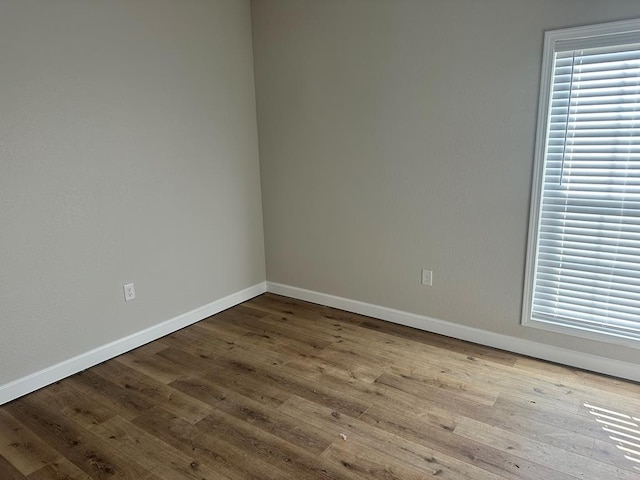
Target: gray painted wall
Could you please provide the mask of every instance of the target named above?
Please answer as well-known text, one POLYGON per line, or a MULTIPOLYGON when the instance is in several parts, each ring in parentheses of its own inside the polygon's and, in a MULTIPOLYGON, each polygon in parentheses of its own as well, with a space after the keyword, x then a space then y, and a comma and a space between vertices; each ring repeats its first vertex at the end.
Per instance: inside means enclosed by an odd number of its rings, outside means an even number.
POLYGON ((265 280, 262 224, 249 1, 236 0, 2 0, 0 12, 0 385, 143 329, 265 280), (135 281, 137 299, 124 304, 122 284, 135 281))
POLYGON ((632 0, 256 0, 252 2, 253 33, 268 280, 415 313, 499 333, 637 363, 638 351, 521 327, 520 319, 543 34, 544 30, 640 16, 640 2, 632 0), (434 269, 434 284, 431 288, 420 285, 420 268, 434 269))

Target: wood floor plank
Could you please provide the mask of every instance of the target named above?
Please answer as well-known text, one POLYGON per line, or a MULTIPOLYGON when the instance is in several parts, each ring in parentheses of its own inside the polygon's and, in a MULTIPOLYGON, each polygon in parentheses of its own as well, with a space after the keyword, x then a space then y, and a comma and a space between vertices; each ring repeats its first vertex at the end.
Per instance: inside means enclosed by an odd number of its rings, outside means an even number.
POLYGON ((597 392, 606 392, 640 398, 640 383, 627 381, 618 378, 586 371, 577 368, 544 361, 528 357, 519 356, 514 366, 514 370, 528 377, 537 378, 544 378, 551 382, 561 382, 570 385, 580 385, 594 389, 597 392))
POLYGON ((366 404, 383 408, 393 405, 407 413, 437 426, 453 430, 460 411, 469 411, 482 405, 480 403, 470 402, 463 398, 455 398, 444 392, 447 397, 446 408, 439 407, 437 399, 442 400, 442 397, 432 398, 422 389, 416 391, 409 388, 405 390, 396 388, 377 381, 372 384, 361 381, 353 376, 346 380, 340 373, 336 375, 334 370, 323 370, 319 372, 314 369, 301 368, 305 362, 314 362, 314 359, 308 359, 303 362, 292 362, 283 367, 283 370, 288 370, 291 375, 297 370, 298 374, 313 385, 322 386, 331 390, 339 390, 366 404))
MULTIPOLYGON (((157 382, 145 375, 118 362, 106 362, 96 367, 93 371, 119 387, 132 391, 151 401, 155 405, 160 405, 167 410, 194 424, 211 412, 210 407, 192 396, 186 395, 170 386, 157 382)), ((139 409, 135 409, 135 415, 139 414, 139 409)))
POLYGON ((371 385, 383 372, 380 368, 374 368, 356 364, 351 365, 331 363, 319 357, 308 357, 301 360, 298 359, 283 363, 289 369, 294 369, 303 375, 318 378, 328 377, 344 384, 349 384, 358 382, 371 385))
MULTIPOLYGON (((245 372, 229 369, 222 369, 214 374, 207 375, 199 378, 204 382, 209 382, 221 386, 259 402, 275 408, 284 402, 291 394, 272 383, 268 383, 257 381, 249 381, 245 372)), ((180 388, 179 383, 197 381, 193 379, 182 379, 171 384, 176 388, 180 388)), ((198 386, 204 383, 197 383, 198 386)))
POLYGON ((308 398, 312 400, 356 417, 362 414, 369 407, 368 403, 359 400, 350 395, 319 384, 315 384, 288 371, 267 365, 262 365, 248 357, 244 359, 230 359, 226 356, 215 361, 221 366, 230 371, 236 371, 245 377, 245 381, 260 385, 264 385, 279 389, 290 394, 294 394, 308 398))
POLYGON ((217 369, 214 358, 205 358, 177 348, 169 347, 156 354, 152 360, 155 361, 165 362, 171 365, 175 371, 179 373, 178 378, 193 375, 204 375, 217 369))
POLYGON ((578 410, 578 414, 593 420, 593 416, 590 412, 592 411, 592 406, 620 414, 632 417, 640 418, 640 396, 636 397, 626 396, 612 393, 608 395, 602 392, 598 393, 590 392, 578 391, 578 395, 581 399, 580 406, 578 410))
POLYGON ((77 423, 88 429, 103 422, 117 415, 115 410, 103 405, 73 386, 76 379, 65 379, 44 389, 34 392, 31 397, 40 399, 67 417, 72 419, 77 423))
POLYGON ((293 376, 297 370, 299 378, 306 378, 310 384, 324 387, 330 390, 339 390, 365 404, 384 408, 393 405, 407 413, 426 420, 437 426, 444 426, 453 429, 459 412, 472 410, 480 406, 493 403, 493 397, 482 403, 471 401, 465 398, 452 395, 448 392, 430 388, 414 388, 410 385, 405 388, 397 388, 397 384, 388 385, 377 380, 370 384, 350 375, 348 379, 340 372, 336 373, 336 369, 324 369, 318 370, 313 368, 317 359, 307 359, 303 362, 290 362, 281 369, 293 376), (306 363, 310 363, 312 367, 308 369, 306 363), (438 405, 446 405, 445 409, 438 405))
POLYGON ((316 455, 300 447, 265 431, 252 428, 248 424, 226 414, 222 412, 214 412, 198 423, 207 430, 216 432, 217 437, 243 451, 251 458, 257 458, 268 464, 273 468, 281 471, 282 478, 293 478, 301 480, 322 478, 328 480, 355 477, 345 472, 340 472, 332 466, 321 462, 316 455))
POLYGON ((321 349, 327 346, 335 340, 334 338, 321 338, 317 335, 313 335, 309 332, 282 321, 280 316, 280 321, 274 319, 270 314, 260 318, 256 318, 248 316, 244 316, 231 320, 225 320, 236 326, 238 325, 246 328, 253 337, 264 339, 272 339, 272 343, 279 345, 281 348, 285 347, 289 344, 298 345, 306 350, 313 349, 321 349))
POLYGON ((62 458, 62 455, 32 431, 4 410, 0 410, 0 454, 16 469, 25 476, 46 465, 62 458))
MULTIPOLYGON (((414 417, 437 427, 453 430, 459 416, 459 411, 477 408, 480 404, 471 403, 461 400, 449 403, 443 408, 426 397, 417 396, 411 393, 379 383, 370 384, 353 379, 347 383, 335 378, 330 373, 326 372, 319 376, 311 377, 309 381, 332 390, 338 389, 372 407, 386 408, 391 405, 414 417)), ((351 417, 358 418, 357 411, 351 417)))
MULTIPOLYGON (((353 348, 347 348, 340 346, 339 341, 326 348, 315 356, 318 360, 332 365, 336 368, 340 368, 352 371, 358 368, 364 368, 370 371, 378 371, 380 374, 389 369, 393 364, 393 362, 387 361, 378 357, 377 358, 360 351, 355 345, 353 348)), ((377 374, 374 379, 378 376, 377 374)))
POLYGON ((259 358, 265 365, 283 365, 295 359, 290 354, 277 349, 270 348, 269 346, 255 341, 253 334, 248 333, 234 342, 233 348, 230 348, 226 355, 227 358, 244 358, 248 356, 259 358))
MULTIPOLYGON (((152 401, 136 391, 132 388, 121 387, 101 376, 97 374, 95 370, 87 370, 65 380, 74 388, 80 391, 95 403, 111 410, 128 419, 136 417, 142 412, 146 411, 154 405, 152 401)), ((117 364, 117 358, 112 361, 117 364)))
MULTIPOLYGON (((640 453, 640 448, 627 444, 623 444, 619 442, 615 442, 599 440, 595 440, 593 453, 591 459, 605 463, 617 468, 621 468, 630 471, 640 478, 640 463, 632 460, 629 457, 637 459, 639 455, 629 455, 629 453, 620 449, 618 445, 629 447, 640 453)), ((635 445, 640 445, 640 443, 632 439, 623 437, 626 440, 630 441, 635 445)))
POLYGON ((364 479, 381 480, 422 480, 426 478, 447 478, 441 474, 445 471, 439 467, 418 469, 410 465, 395 461, 384 452, 351 442, 346 441, 341 443, 333 443, 322 453, 322 458, 337 465, 341 474, 354 473, 364 479))
POLYGON ((381 374, 375 381, 376 384, 381 384, 401 390, 414 395, 420 398, 429 398, 445 404, 455 401, 461 401, 486 405, 493 405, 499 394, 484 387, 475 385, 470 382, 465 382, 451 381, 450 377, 440 376, 432 376, 420 375, 413 373, 402 374, 398 375, 389 372, 381 374))
POLYGON ((81 470, 64 457, 43 467, 34 472, 27 477, 30 480, 92 480, 92 478, 86 473, 81 470))
POLYGON ((222 355, 234 346, 234 342, 230 342, 222 340, 213 332, 196 324, 189 328, 180 330, 160 339, 159 342, 167 346, 183 350, 204 359, 215 358, 222 355))
POLYGON ((267 312, 283 315, 291 315, 296 317, 322 321, 327 320, 332 320, 359 325, 368 317, 307 302, 283 296, 269 293, 256 297, 244 303, 243 306, 247 306, 251 308, 263 310, 267 312))
POLYGON ((222 480, 227 480, 228 478, 200 463, 192 456, 186 455, 149 433, 120 417, 114 417, 93 429, 93 432, 105 442, 110 444, 121 453, 122 457, 132 462, 138 463, 149 471, 158 475, 165 480, 198 480, 202 478, 218 478, 222 480))
MULTIPOLYGON (((531 422, 537 424, 544 423, 548 425, 553 425, 558 427, 559 431, 569 431, 594 438, 600 438, 600 433, 599 426, 593 422, 590 422, 576 412, 570 412, 560 409, 552 409, 543 404, 517 396, 501 393, 494 406, 497 412, 504 411, 505 415, 517 414, 530 419, 531 422)), ((474 415, 473 418, 481 420, 481 415, 474 415)))
POLYGON ((341 414, 323 406, 319 405, 297 396, 293 396, 277 409, 297 418, 311 430, 317 429, 323 431, 332 436, 335 442, 339 443, 343 441, 357 444, 386 453, 404 464, 411 464, 413 468, 428 474, 436 474, 439 478, 496 480, 504 478, 466 463, 414 442, 405 439, 369 423, 341 414))
POLYGON ((604 480, 640 478, 635 453, 619 449, 640 445, 640 385, 489 348, 278 295, 264 294, 184 329, 0 407, 0 480, 251 480, 364 479, 535 480, 604 480))
POLYGON ((523 407, 521 402, 503 395, 499 397, 495 404, 491 407, 480 407, 476 409, 465 411, 464 416, 487 423, 512 433, 516 433, 530 439, 535 440, 588 457, 592 455, 595 439, 598 434, 597 429, 583 428, 586 422, 577 415, 561 411, 549 411, 540 408, 536 409, 534 405, 529 404, 523 407))
POLYGON ((375 319, 367 319, 360 324, 361 327, 388 334, 393 335, 415 342, 443 349, 449 351, 454 351, 461 354, 508 366, 513 366, 520 357, 515 354, 501 350, 491 348, 441 335, 438 335, 420 330, 375 319))
POLYGON ((470 419, 463 419, 457 425, 454 433, 490 446, 504 452, 508 452, 520 458, 544 465, 556 472, 561 472, 576 478, 594 478, 628 480, 637 479, 637 475, 627 470, 594 460, 588 461, 588 457, 573 453, 547 444, 543 442, 527 439, 519 435, 470 419))
POLYGON ((291 443, 302 447, 310 452, 318 455, 324 451, 335 438, 331 438, 326 434, 319 435, 314 432, 305 431, 299 425, 299 420, 262 403, 258 402, 233 391, 217 385, 212 382, 203 382, 202 378, 178 381, 174 387, 207 403, 215 408, 264 431, 291 443))
POLYGON ((26 480, 27 478, 11 463, 0 453, 0 473, 2 473, 2 480, 26 480))
POLYGON ((374 407, 361 417, 363 421, 393 433, 410 441, 422 444, 448 455, 509 479, 521 479, 536 480, 542 478, 552 478, 556 480, 570 480, 571 476, 540 464, 523 459, 485 443, 458 435, 446 428, 441 428, 422 422, 418 419, 400 412, 374 407))
POLYGON ((462 359, 457 355, 447 355, 415 354, 416 359, 412 365, 408 365, 403 362, 399 362, 388 370, 400 372, 408 369, 412 372, 423 375, 427 375, 436 368, 440 369, 443 374, 450 374, 461 380, 473 380, 477 385, 498 393, 511 395, 546 407, 552 410, 561 410, 575 414, 582 407, 583 397, 580 392, 561 383, 521 375, 512 368, 496 364, 492 365, 488 362, 480 361, 472 357, 472 359, 462 359))
POLYGON ((227 342, 231 342, 251 331, 241 325, 239 322, 245 319, 254 320, 258 320, 269 313, 245 307, 244 305, 239 305, 235 307, 221 312, 198 323, 200 327, 207 329, 216 334, 220 340, 227 342))
POLYGON ((284 478, 281 473, 258 458, 251 458, 243 451, 221 440, 215 431, 205 431, 156 406, 155 408, 135 419, 132 423, 187 455, 192 455, 198 462, 218 472, 223 476, 233 480, 276 480, 284 478))
POLYGON ((104 480, 112 478, 134 480, 147 477, 150 472, 136 463, 131 463, 122 458, 116 451, 103 442, 91 432, 83 429, 71 420, 58 415, 44 403, 32 397, 28 397, 10 403, 6 408, 12 416, 16 417, 84 472, 96 480, 104 480))
POLYGON ((248 329, 228 323, 222 323, 218 321, 218 316, 224 314, 229 311, 218 313, 216 316, 210 317, 199 322, 195 325, 200 329, 205 330, 214 335, 220 340, 232 345, 236 340, 249 332, 248 329))
POLYGON ((168 348, 163 348, 161 351, 151 354, 135 350, 122 355, 113 360, 128 366, 133 369, 137 370, 141 373, 151 377, 159 382, 167 384, 179 378, 184 374, 184 370, 169 360, 163 359, 159 354, 168 348))
POLYGON ((322 351, 329 343, 323 340, 316 339, 312 337, 303 342, 293 338, 286 336, 274 331, 268 331, 257 327, 256 330, 250 332, 238 339, 237 343, 241 343, 245 345, 255 345, 265 349, 270 350, 276 353, 283 354, 293 359, 300 358, 305 358, 310 355, 314 355, 318 352, 322 351))
POLYGON ((17 468, 12 465, 6 458, 0 454, 0 471, 2 474, 2 480, 26 480, 26 478, 23 474, 19 472, 17 468))
POLYGON ((311 337, 331 343, 347 338, 349 334, 354 335, 363 330, 353 323, 324 319, 320 321, 294 316, 287 316, 275 314, 270 314, 260 319, 261 323, 269 325, 269 331, 271 326, 275 327, 285 333, 291 332, 307 337, 311 337))

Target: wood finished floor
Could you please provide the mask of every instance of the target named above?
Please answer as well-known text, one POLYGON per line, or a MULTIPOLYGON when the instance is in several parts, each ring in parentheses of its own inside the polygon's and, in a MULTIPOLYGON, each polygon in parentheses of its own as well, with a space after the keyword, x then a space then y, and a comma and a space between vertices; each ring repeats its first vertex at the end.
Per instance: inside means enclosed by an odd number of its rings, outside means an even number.
POLYGON ((100 365, 0 407, 0 480, 91 479, 222 479, 480 479, 585 480, 638 479, 640 432, 640 385, 535 360, 292 299, 266 294, 100 365))

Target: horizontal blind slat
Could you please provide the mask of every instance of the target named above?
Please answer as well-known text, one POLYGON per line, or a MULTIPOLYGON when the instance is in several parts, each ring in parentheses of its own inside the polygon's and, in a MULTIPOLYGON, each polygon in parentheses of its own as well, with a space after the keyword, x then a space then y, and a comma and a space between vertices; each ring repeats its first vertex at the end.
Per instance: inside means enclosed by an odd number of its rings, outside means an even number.
MULTIPOLYGON (((574 261, 570 258, 566 258, 560 263, 555 259, 548 260, 540 258, 538 264, 539 273, 552 273, 557 276, 563 273, 570 275, 584 276, 586 278, 593 278, 607 281, 611 273, 611 269, 610 265, 585 264, 578 261, 574 261)), ((617 275, 629 279, 627 283, 633 283, 635 279, 640 278, 640 273, 637 269, 637 266, 632 264, 628 266, 622 265, 617 265, 616 268, 617 275)))

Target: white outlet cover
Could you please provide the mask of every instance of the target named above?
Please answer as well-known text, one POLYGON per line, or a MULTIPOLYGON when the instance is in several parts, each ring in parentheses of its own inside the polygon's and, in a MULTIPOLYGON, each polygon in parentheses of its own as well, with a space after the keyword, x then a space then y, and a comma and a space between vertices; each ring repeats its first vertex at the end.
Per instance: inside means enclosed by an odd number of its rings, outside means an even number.
POLYGON ((423 285, 432 286, 433 274, 432 270, 422 269, 422 274, 421 281, 423 285))
POLYGON ((125 302, 135 299, 135 292, 134 285, 135 284, 131 283, 123 286, 124 292, 125 302))

